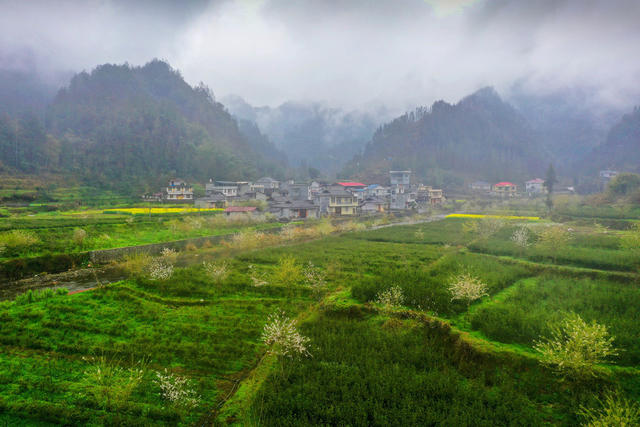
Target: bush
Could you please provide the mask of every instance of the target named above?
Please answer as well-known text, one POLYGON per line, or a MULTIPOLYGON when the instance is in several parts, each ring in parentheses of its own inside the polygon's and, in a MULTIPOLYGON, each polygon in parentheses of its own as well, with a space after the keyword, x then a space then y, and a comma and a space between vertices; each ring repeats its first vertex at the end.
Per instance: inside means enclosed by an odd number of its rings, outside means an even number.
POLYGON ((40 243, 40 239, 32 233, 24 230, 15 230, 0 234, 0 245, 4 246, 8 250, 10 250, 14 252, 25 249, 40 243))
POLYGON ((279 283, 287 287, 289 287, 298 284, 303 279, 302 268, 293 256, 289 255, 286 255, 279 258, 274 275, 274 280, 279 283))
POLYGON ((72 240, 76 246, 83 246, 85 240, 87 236, 87 232, 84 229, 78 228, 76 229, 75 229, 72 236, 72 240))
POLYGON ((636 401, 629 400, 619 395, 607 392, 604 401, 598 400, 600 404, 600 408, 594 409, 581 406, 579 414, 586 418, 586 427, 618 427, 635 426, 640 425, 640 404, 636 401))
POLYGON ((617 355, 617 351, 613 346, 613 337, 609 336, 606 326, 600 325, 595 322, 588 324, 578 314, 571 314, 558 326, 552 327, 552 336, 537 343, 534 348, 541 353, 543 363, 553 367, 563 374, 569 373, 581 376, 593 374, 595 365, 604 361, 611 356, 617 355))

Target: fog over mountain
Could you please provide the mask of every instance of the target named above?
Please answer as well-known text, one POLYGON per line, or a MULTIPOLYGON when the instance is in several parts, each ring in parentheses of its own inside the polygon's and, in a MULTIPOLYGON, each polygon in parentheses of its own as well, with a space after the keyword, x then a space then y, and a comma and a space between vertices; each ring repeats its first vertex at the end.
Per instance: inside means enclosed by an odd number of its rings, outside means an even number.
POLYGON ((637 48, 639 38, 640 3, 634 0, 540 0, 533 2, 509 0, 385 0, 369 1, 199 0, 186 2, 102 0, 52 2, 6 0, 0 1, 0 69, 24 68, 24 57, 33 58, 39 71, 53 80, 59 71, 88 71, 101 63, 125 63, 142 65, 154 57, 168 60, 193 85, 204 80, 219 97, 237 93, 253 105, 277 106, 288 101, 312 101, 350 110, 376 108, 383 104, 398 114, 440 99, 455 101, 484 86, 491 85, 504 95, 517 83, 526 93, 547 94, 573 87, 588 88, 588 103, 613 105, 628 110, 638 103, 640 64, 637 48))

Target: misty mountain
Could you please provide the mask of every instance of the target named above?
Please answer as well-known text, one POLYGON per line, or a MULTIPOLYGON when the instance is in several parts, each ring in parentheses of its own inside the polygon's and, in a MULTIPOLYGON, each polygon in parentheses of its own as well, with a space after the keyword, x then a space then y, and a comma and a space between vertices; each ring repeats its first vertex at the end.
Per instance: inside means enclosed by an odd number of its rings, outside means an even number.
POLYGON ((640 107, 636 107, 631 113, 623 116, 609 131, 605 142, 594 149, 586 158, 582 165, 583 172, 591 176, 596 176, 599 170, 606 169, 612 169, 620 171, 633 172, 640 172, 640 107))
POLYGON ((492 88, 484 88, 454 104, 438 101, 430 107, 423 107, 401 116, 379 128, 366 147, 362 156, 356 156, 343 171, 344 176, 380 177, 390 169, 411 169, 419 177, 435 185, 453 186, 462 185, 465 180, 522 180, 542 175, 551 157, 536 138, 536 134, 524 118, 509 104, 503 101, 492 88))
POLYGON ((262 174, 282 175, 285 161, 268 141, 246 136, 240 130, 237 122, 213 96, 212 92, 203 84, 193 88, 183 80, 182 76, 165 62, 155 60, 142 67, 106 64, 97 67, 90 73, 83 72, 73 77, 68 86, 60 90, 47 108, 45 124, 32 113, 16 119, 6 116, 0 117, 0 159, 4 165, 26 172, 37 172, 47 169, 69 173, 103 185, 129 189, 131 183, 136 183, 157 185, 169 176, 179 176, 189 179, 205 180, 211 177, 233 179, 254 178, 262 174), (268 161, 259 153, 267 152, 271 147, 275 154, 268 161))
POLYGON ((0 69, 0 114, 5 114, 11 116, 16 117, 29 111, 39 115, 43 115, 47 105, 54 97, 59 87, 44 80, 34 71, 29 71, 5 69, 0 69))
POLYGON ((613 106, 603 104, 592 99, 593 91, 582 88, 576 88, 560 90, 549 94, 540 94, 515 86, 508 100, 527 120, 536 134, 536 138, 548 152, 552 154, 557 165, 562 169, 571 168, 605 140, 609 130, 622 114, 620 110, 613 106))
POLYGON ((297 166, 310 166, 332 173, 336 172, 350 159, 361 150, 372 135, 379 121, 371 114, 356 112, 347 112, 341 109, 328 107, 319 103, 307 103, 287 102, 276 108, 266 107, 254 107, 238 96, 224 97, 223 101, 233 115, 240 119, 256 123, 260 130, 286 154, 291 163, 297 166))

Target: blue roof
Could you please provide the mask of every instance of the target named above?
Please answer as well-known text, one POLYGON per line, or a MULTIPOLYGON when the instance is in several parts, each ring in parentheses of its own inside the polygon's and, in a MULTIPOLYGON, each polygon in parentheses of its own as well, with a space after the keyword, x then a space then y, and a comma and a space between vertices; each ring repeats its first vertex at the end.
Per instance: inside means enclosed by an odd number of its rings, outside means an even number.
POLYGON ((374 189, 380 186, 377 184, 372 184, 367 187, 370 189, 374 189))

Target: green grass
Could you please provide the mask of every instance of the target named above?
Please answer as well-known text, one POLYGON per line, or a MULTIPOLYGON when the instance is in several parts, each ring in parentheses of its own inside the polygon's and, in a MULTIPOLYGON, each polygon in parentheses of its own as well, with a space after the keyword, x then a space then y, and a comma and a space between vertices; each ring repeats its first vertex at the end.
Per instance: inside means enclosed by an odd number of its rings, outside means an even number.
MULTIPOLYGON (((604 391, 614 389, 631 398, 640 399, 639 346, 640 291, 626 260, 618 268, 608 257, 594 263, 602 252, 629 256, 618 244, 619 234, 582 227, 567 250, 556 257, 542 252, 540 260, 516 249, 510 239, 512 224, 490 238, 486 249, 476 235, 464 231, 462 218, 352 233, 256 250, 203 249, 178 259, 192 264, 177 269, 169 280, 153 281, 136 274, 114 285, 66 297, 52 292, 27 295, 0 306, 0 422, 19 424, 200 424, 210 415, 222 423, 279 425, 575 425, 581 422, 576 413, 581 404, 592 408, 604 391), (608 326, 622 352, 614 362, 622 368, 603 366, 603 377, 577 381, 560 377, 540 365, 531 343, 548 333, 548 324, 570 311, 608 326), (86 372, 94 365, 85 358, 104 355, 125 370, 143 360, 147 366, 141 383, 124 406, 106 405, 91 394, 86 372), (300 319, 300 331, 310 339, 311 358, 296 361, 268 356, 259 336, 269 314, 280 308, 300 319), (154 381, 155 372, 166 369, 190 379, 202 400, 194 410, 186 413, 164 402, 154 381), (277 273, 284 257, 293 257, 297 266, 313 265, 325 272, 327 289, 313 292, 300 277, 287 287, 277 273), (468 271, 487 284, 489 295, 470 305, 452 300, 448 288, 453 276, 468 271), (390 317, 379 313, 374 302, 378 293, 393 286, 403 289, 405 304, 390 317), (208 277, 201 261, 216 261, 227 253, 228 276, 217 285, 208 277), (253 287, 252 276, 259 277, 266 284, 253 287), (583 271, 570 266, 588 266, 597 270, 583 271)), ((141 229, 156 222, 133 224, 141 229)), ((105 226, 130 226, 126 223, 105 226)))
POLYGON ((550 263, 613 271, 636 271, 640 261, 636 255, 630 251, 624 250, 620 247, 620 233, 609 232, 605 234, 599 231, 589 231, 579 230, 571 233, 571 237, 567 243, 553 252, 536 244, 536 233, 541 231, 543 227, 532 227, 533 232, 530 247, 523 249, 511 241, 511 237, 517 226, 506 226, 494 235, 486 239, 477 239, 468 246, 473 251, 498 255, 505 255, 519 257, 536 262, 550 263))
POLYGON ((302 288, 291 291, 274 286, 257 288, 252 286, 248 277, 237 273, 232 275, 221 285, 213 285, 199 266, 187 271, 179 269, 169 281, 153 282, 137 279, 73 296, 55 296, 29 304, 4 303, 0 312, 0 341, 2 345, 0 356, 0 407, 17 417, 75 425, 102 420, 107 423, 139 423, 139 417, 155 422, 173 424, 180 421, 180 414, 160 399, 158 386, 153 383, 155 372, 167 368, 190 378, 203 402, 196 410, 188 413, 182 421, 189 424, 194 422, 219 400, 233 378, 254 364, 262 350, 259 339, 262 328, 269 313, 281 309, 293 314, 309 304, 309 291, 302 288), (126 368, 141 359, 149 362, 142 382, 125 408, 101 408, 100 403, 86 393, 86 373, 91 364, 82 358, 104 355, 126 368))
POLYGON ((594 320, 599 323, 607 325, 611 334, 616 337, 615 345, 622 350, 615 360, 617 364, 628 366, 640 366, 640 325, 637 321, 640 317, 640 289, 637 284, 624 284, 612 282, 549 276, 543 276, 522 281, 516 284, 504 298, 486 302, 473 311, 470 317, 471 326, 491 339, 507 343, 516 343, 530 346, 542 336, 548 336, 550 325, 560 322, 568 312, 576 312, 588 321, 594 320))
POLYGON ((186 215, 179 218, 168 216, 149 218, 113 217, 109 215, 92 215, 87 218, 77 218, 45 216, 41 218, 0 219, 0 230, 3 226, 6 231, 0 231, 0 244, 11 239, 16 229, 34 237, 35 242, 28 245, 7 245, 0 255, 0 259, 7 259, 38 256, 49 254, 74 253, 96 250, 157 243, 206 236, 231 234, 248 227, 264 229, 280 226, 278 223, 255 224, 227 221, 223 217, 186 215), (86 232, 86 238, 81 242, 74 240, 74 231, 80 228, 86 232))
POLYGON ((300 361, 280 360, 280 369, 275 369, 254 398, 250 413, 242 421, 264 426, 343 425, 471 425, 485 426, 504 425, 539 425, 547 423, 572 423, 576 421, 571 405, 578 401, 589 401, 589 396, 571 394, 571 386, 563 384, 533 363, 478 353, 441 325, 367 315, 346 318, 325 313, 303 324, 302 331, 311 339, 314 356, 300 361))

